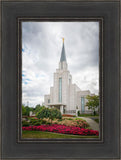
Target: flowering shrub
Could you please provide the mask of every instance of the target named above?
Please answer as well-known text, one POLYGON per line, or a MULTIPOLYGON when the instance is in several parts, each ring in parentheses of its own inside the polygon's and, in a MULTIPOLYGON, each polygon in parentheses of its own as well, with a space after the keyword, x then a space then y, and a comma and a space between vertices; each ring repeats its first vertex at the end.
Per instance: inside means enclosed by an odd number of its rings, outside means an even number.
POLYGON ((51 125, 46 125, 34 126, 22 127, 22 131, 23 130, 33 131, 31 130, 36 131, 43 131, 52 132, 66 134, 81 135, 94 135, 98 136, 99 134, 99 132, 95 130, 81 128, 79 127, 69 126, 54 124, 53 125, 49 126, 51 125))
POLYGON ((64 119, 61 121, 54 120, 53 123, 53 124, 57 123, 56 124, 68 126, 72 126, 75 127, 73 126, 83 128, 88 128, 89 126, 89 125, 85 120, 79 119, 72 119, 72 120, 65 118, 67 119, 64 119))

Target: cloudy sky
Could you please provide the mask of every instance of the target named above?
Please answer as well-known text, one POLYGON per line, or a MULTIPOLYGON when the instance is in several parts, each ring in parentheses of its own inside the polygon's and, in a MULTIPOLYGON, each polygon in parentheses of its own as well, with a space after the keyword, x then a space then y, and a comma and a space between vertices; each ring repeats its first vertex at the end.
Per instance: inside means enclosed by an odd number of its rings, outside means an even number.
POLYGON ((77 84, 81 90, 89 90, 93 93, 98 94, 99 88, 99 22, 22 22, 22 103, 26 105, 28 103, 31 107, 35 107, 37 104, 41 104, 44 100, 44 95, 49 94, 50 86, 53 86, 53 74, 58 66, 60 58, 62 46, 62 37, 66 38, 65 39, 65 49, 68 66, 68 68, 72 76, 72 82, 77 84))

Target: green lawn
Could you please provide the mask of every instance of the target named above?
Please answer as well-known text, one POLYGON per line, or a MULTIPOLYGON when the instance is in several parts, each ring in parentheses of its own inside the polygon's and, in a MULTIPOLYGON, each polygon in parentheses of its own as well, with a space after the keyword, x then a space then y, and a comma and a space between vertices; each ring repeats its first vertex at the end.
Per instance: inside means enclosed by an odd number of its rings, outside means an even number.
POLYGON ((96 121, 98 124, 99 122, 99 118, 97 118, 93 120, 96 121))
POLYGON ((88 118, 94 117, 95 118, 100 116, 98 115, 94 115, 96 116, 89 114, 82 114, 77 117, 83 117, 81 118, 86 117, 90 117, 88 118))
POLYGON ((49 132, 35 131, 22 131, 22 138, 99 138, 99 136, 85 136, 71 135, 61 134, 49 132))

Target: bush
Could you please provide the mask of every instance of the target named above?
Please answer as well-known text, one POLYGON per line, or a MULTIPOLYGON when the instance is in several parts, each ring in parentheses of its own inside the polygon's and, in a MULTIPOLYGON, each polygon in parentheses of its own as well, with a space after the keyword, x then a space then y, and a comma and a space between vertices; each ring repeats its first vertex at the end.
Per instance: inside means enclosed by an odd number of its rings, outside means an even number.
POLYGON ((30 126, 29 122, 25 121, 22 121, 22 126, 30 126))
POLYGON ((37 112, 36 116, 39 120, 41 117, 41 119, 45 118, 49 118, 51 113, 50 114, 50 109, 48 108, 43 107, 39 112, 37 112))
POLYGON ((77 115, 80 116, 80 111, 79 112, 78 110, 77 115))
POLYGON ((30 124, 32 125, 37 122, 37 120, 33 118, 30 119, 30 124))
POLYGON ((49 113, 51 113, 49 118, 52 120, 55 118, 56 119, 62 119, 62 117, 61 112, 57 109, 55 108, 50 109, 51 112, 49 113))
MULTIPOLYGON (((30 125, 37 126, 43 124, 47 124, 47 121, 43 119, 37 119, 31 118, 30 121, 30 125)), ((49 123, 48 122, 48 124, 49 124, 49 123)))
POLYGON ((36 119, 32 118, 30 121, 31 126, 32 125, 37 125, 35 124, 40 125, 42 124, 42 120, 40 119, 36 119))
POLYGON ((39 126, 43 123, 39 122, 37 122, 33 124, 35 125, 33 126, 39 126))
POLYGON ((46 122, 45 124, 47 125, 51 125, 51 123, 47 121, 46 122))
POLYGON ((47 122, 46 120, 42 119, 41 118, 41 123, 44 124, 48 123, 47 122))
POLYGON ((93 119, 98 123, 99 123, 99 119, 93 119))
POLYGON ((94 117, 96 115, 96 111, 94 111, 93 113, 94 117))
POLYGON ((60 122, 64 119, 59 119, 58 122, 60 122))
POLYGON ((72 118, 66 118, 66 120, 75 120, 72 118))
MULTIPOLYGON (((52 120, 55 119, 62 119, 62 117, 61 113, 58 109, 54 108, 51 109, 47 108, 45 108, 45 107, 41 109, 36 115, 38 119, 42 118, 40 119, 47 118, 51 119, 51 124, 52 122, 52 120)), ((44 123, 45 125, 46 123, 47 122, 44 123)), ((43 122, 41 123, 43 124, 43 122)))

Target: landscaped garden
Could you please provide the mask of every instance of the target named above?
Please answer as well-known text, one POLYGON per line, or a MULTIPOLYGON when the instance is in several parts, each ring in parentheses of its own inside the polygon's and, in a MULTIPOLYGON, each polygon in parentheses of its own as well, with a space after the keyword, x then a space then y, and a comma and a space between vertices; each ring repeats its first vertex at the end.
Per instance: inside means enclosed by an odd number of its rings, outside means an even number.
POLYGON ((84 137, 92 138, 96 138, 99 136, 99 132, 95 130, 92 130, 87 122, 81 118, 77 118, 74 116, 64 115, 62 116, 59 110, 55 108, 51 109, 50 109, 43 107, 40 111, 36 113, 36 117, 26 117, 26 120, 23 120, 22 123, 22 137, 25 138, 86 138, 84 137))

